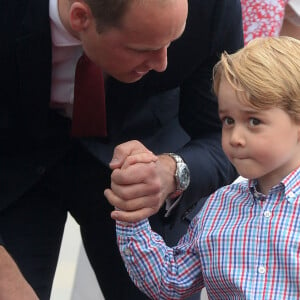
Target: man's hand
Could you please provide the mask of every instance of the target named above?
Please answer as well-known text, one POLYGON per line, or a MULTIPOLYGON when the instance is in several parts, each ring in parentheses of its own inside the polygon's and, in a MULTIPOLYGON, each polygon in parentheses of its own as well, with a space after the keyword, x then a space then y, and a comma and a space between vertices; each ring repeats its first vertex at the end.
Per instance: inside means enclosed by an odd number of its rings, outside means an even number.
POLYGON ((111 217, 116 220, 128 222, 135 222, 148 217, 158 212, 168 195, 175 190, 175 183, 174 179, 175 167, 175 163, 173 159, 166 155, 156 156, 138 141, 130 141, 116 147, 114 153, 110 166, 113 171, 111 178, 111 189, 106 189, 104 193, 109 202, 117 209, 111 213, 111 217))
POLYGON ((38 297, 23 276, 17 266, 13 260, 4 248, 3 246, 0 246, 0 299, 7 300, 38 300, 38 297))

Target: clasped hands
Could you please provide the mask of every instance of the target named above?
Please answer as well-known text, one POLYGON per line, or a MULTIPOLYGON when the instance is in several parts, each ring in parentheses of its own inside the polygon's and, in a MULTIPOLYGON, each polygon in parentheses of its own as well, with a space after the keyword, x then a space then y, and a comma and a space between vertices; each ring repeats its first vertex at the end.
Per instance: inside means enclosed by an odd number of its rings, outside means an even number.
POLYGON ((108 200, 116 209, 111 213, 111 217, 116 220, 127 222, 136 222, 148 217, 158 212, 166 199, 175 189, 175 184, 174 175, 176 166, 173 159, 166 155, 155 155, 142 144, 138 141, 134 140, 119 145, 115 148, 113 157, 110 163, 110 168, 112 169, 111 182, 111 188, 104 191, 104 195, 108 200))

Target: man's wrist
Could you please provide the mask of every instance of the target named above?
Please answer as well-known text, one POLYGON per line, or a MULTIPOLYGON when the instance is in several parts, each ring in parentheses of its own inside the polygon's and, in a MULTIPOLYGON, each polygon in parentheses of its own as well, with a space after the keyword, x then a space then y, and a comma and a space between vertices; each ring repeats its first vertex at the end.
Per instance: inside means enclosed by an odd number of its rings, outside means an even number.
POLYGON ((188 187, 190 183, 190 172, 188 167, 184 160, 178 155, 174 153, 164 153, 164 154, 169 156, 174 160, 176 164, 176 168, 174 173, 174 177, 176 186, 175 191, 169 194, 167 198, 170 199, 174 199, 180 196, 188 187))

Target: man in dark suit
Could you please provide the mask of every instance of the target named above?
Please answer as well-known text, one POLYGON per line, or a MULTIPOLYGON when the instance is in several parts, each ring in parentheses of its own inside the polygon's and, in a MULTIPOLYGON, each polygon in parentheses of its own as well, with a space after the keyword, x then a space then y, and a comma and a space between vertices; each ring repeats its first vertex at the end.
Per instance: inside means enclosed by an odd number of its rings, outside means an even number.
POLYGON ((146 298, 132 284, 123 265, 115 241, 114 221, 109 216, 113 209, 103 195, 104 190, 109 187, 118 195, 130 201, 130 209, 152 215, 152 225, 171 245, 182 235, 191 217, 200 207, 202 199, 217 188, 232 181, 237 175, 223 154, 220 143, 220 128, 216 100, 211 92, 212 67, 224 50, 232 52, 243 46, 243 37, 239 0, 155 0, 151 1, 71 0, 4 0, 1 11, 1 36, 0 55, 1 59, 0 118, 0 231, 4 247, 0 247, 0 255, 7 250, 11 255, 28 281, 41 299, 49 299, 67 213, 69 211, 79 224, 85 248, 103 293, 106 299, 141 299, 146 298), (91 61, 100 66, 105 74, 105 94, 107 135, 78 138, 70 137, 75 66, 83 49, 91 61), (131 164, 125 177, 121 171, 123 163, 129 163, 131 153, 150 150, 160 157, 154 164, 131 164), (152 208, 143 207, 145 197, 154 199, 152 208), (109 166, 115 147, 120 144, 115 150, 114 161, 109 166), (175 170, 180 171, 175 181, 175 170), (111 166, 114 170, 111 183, 111 166))

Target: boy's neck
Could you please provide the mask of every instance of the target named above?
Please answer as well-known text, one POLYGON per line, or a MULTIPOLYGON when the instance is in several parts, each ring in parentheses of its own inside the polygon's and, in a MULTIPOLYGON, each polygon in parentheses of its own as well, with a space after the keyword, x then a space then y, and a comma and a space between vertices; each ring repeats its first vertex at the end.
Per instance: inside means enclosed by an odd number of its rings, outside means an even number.
POLYGON ((288 169, 284 172, 280 174, 276 173, 272 174, 274 175, 268 174, 266 175, 257 179, 257 191, 267 196, 270 190, 270 189, 277 185, 287 176, 293 171, 299 168, 300 166, 300 164, 297 165, 288 169))

